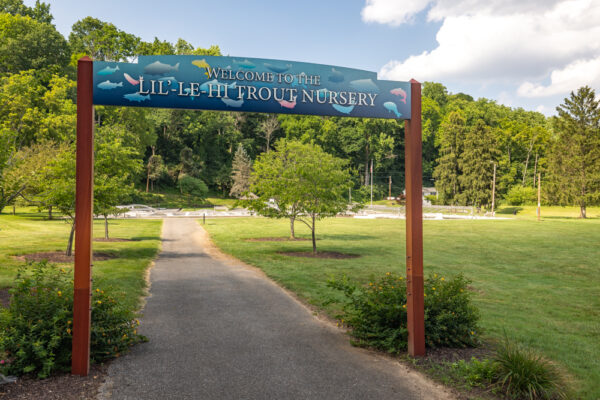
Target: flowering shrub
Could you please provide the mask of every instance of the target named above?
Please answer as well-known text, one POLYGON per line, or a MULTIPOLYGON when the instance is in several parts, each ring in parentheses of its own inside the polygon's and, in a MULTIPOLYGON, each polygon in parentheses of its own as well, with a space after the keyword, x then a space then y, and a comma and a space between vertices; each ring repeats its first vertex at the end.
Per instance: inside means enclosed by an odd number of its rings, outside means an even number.
MULTIPOLYGON (((372 346, 393 353, 405 352, 407 345, 406 280, 401 276, 388 273, 383 277, 364 286, 352 283, 345 277, 338 281, 330 279, 328 286, 343 291, 347 300, 344 306, 343 320, 352 328, 352 334, 357 340, 357 344, 372 346)), ((468 281, 461 274, 449 280, 436 274, 424 280, 425 296, 425 330, 427 347, 463 347, 476 345, 478 338, 477 322, 479 318, 478 310, 472 305, 467 287, 468 281)))
MULTIPOLYGON (((10 306, 0 312, 0 372, 4 374, 19 375, 35 372, 39 378, 44 378, 56 371, 68 371, 71 365, 73 289, 71 273, 46 262, 28 264, 19 271, 15 280, 15 285, 11 291, 12 296, 10 306)), ((133 312, 120 306, 112 296, 97 288, 93 293, 92 304, 91 360, 97 362, 113 357, 126 350, 129 346, 146 339, 137 333, 137 321, 133 312)))

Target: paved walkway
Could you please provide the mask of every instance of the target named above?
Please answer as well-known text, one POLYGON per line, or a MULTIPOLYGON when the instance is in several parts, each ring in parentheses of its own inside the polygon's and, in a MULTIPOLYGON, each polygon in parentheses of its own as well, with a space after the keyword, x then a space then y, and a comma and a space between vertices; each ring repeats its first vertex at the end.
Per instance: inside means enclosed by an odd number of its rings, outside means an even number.
POLYGON ((354 348, 348 344, 348 337, 327 323, 318 320, 304 307, 258 272, 239 264, 220 261, 208 255, 203 247, 203 231, 194 219, 165 219, 163 229, 163 249, 151 273, 151 296, 147 300, 140 330, 150 341, 137 346, 127 355, 112 362, 101 396, 107 399, 307 399, 444 399, 449 398, 442 390, 400 364, 367 351, 354 348))

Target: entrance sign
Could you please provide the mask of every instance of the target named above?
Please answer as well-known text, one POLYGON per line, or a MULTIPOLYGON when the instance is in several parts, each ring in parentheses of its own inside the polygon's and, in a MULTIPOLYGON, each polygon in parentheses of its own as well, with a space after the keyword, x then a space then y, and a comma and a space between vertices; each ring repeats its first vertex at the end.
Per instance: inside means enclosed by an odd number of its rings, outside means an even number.
POLYGON ((378 80, 374 72, 341 67, 288 61, 247 58, 204 56, 140 56, 137 63, 93 62, 87 55, 78 61, 77 84, 77 129, 74 290, 72 358, 72 374, 86 376, 89 372, 91 305, 93 201, 93 171, 94 105, 105 105, 252 112, 350 117, 387 118, 405 120, 406 239, 407 311, 408 349, 411 356, 425 356, 423 267, 422 232, 421 85, 417 81, 401 82, 378 80))
POLYGON ((378 80, 376 73, 356 69, 300 62, 246 58, 206 56, 140 56, 137 63, 94 62, 94 104, 128 106, 254 112, 352 117, 410 119, 410 82, 378 80))

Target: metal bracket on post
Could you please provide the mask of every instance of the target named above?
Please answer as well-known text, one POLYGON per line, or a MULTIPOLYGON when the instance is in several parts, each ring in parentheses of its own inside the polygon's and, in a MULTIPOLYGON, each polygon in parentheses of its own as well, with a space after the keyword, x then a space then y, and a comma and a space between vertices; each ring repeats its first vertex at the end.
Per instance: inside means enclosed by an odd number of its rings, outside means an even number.
POLYGON ((75 375, 87 376, 89 372, 91 314, 91 274, 92 252, 93 210, 93 170, 94 158, 93 143, 94 139, 93 130, 93 61, 87 56, 78 60, 77 81, 77 125, 76 170, 75 237, 74 288, 73 315, 72 366, 71 373, 75 375))
POLYGON ((421 84, 413 79, 411 83, 411 119, 405 121, 405 175, 406 197, 406 257, 407 279, 407 313, 408 349, 410 356, 425 356, 424 303, 423 252, 422 207, 422 147, 421 124, 421 84))

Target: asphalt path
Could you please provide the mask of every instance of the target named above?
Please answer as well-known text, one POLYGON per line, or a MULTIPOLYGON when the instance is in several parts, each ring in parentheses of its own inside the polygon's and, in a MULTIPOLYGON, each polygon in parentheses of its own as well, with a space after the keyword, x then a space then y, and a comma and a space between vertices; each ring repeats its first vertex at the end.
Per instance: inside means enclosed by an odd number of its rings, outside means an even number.
POLYGON ((259 272, 238 262, 224 261, 209 254, 204 232, 194 219, 164 219, 162 251, 151 271, 151 290, 141 321, 140 332, 149 338, 149 342, 134 347, 130 353, 111 363, 107 380, 101 391, 101 398, 110 399, 347 399, 450 399, 446 392, 396 361, 369 351, 352 347, 346 335, 332 324, 318 319, 305 307, 259 272))

